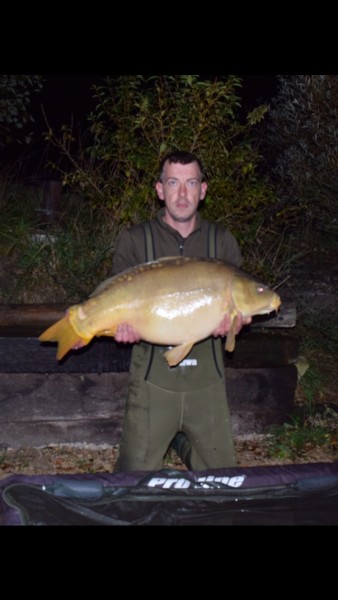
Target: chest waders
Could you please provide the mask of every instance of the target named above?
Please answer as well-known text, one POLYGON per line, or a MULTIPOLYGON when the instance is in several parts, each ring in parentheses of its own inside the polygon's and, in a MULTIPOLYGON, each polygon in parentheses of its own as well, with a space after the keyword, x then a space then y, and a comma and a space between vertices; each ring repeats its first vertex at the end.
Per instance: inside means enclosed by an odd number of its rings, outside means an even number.
MULTIPOLYGON (((168 350, 168 346, 151 345, 143 342, 133 347, 133 358, 130 373, 132 379, 141 377, 145 380, 163 389, 174 391, 193 391, 214 384, 224 377, 223 355, 220 340, 211 337, 194 345, 188 356, 176 367, 169 367, 163 356, 164 352, 168 350)), ((145 263, 156 259, 154 239, 150 223, 144 223, 145 263)), ((215 223, 210 223, 209 228, 205 256, 209 258, 216 258, 216 227, 215 223)))

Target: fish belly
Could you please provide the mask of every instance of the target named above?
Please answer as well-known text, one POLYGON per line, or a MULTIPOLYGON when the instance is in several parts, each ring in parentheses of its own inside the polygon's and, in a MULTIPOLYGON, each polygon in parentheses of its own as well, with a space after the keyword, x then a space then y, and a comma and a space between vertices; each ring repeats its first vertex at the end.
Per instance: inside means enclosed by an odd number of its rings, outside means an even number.
POLYGON ((202 298, 196 295, 190 294, 188 302, 186 295, 182 298, 177 297, 162 298, 160 302, 155 302, 148 306, 142 313, 135 316, 134 326, 140 333, 142 339, 152 343, 164 345, 177 345, 189 340, 199 341, 209 336, 219 324, 224 316, 221 297, 217 299, 205 296, 202 298))

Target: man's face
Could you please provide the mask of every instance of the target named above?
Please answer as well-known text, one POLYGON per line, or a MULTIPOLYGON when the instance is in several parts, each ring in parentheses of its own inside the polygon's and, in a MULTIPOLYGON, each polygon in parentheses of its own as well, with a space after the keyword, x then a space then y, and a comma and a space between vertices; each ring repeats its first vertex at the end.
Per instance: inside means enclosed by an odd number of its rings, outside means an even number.
POLYGON ((178 163, 171 163, 167 161, 164 166, 162 181, 156 183, 156 188, 159 198, 164 201, 167 213, 174 222, 186 222, 191 220, 196 213, 200 201, 204 199, 207 191, 207 184, 201 181, 201 173, 197 162, 193 162, 185 165, 178 163))

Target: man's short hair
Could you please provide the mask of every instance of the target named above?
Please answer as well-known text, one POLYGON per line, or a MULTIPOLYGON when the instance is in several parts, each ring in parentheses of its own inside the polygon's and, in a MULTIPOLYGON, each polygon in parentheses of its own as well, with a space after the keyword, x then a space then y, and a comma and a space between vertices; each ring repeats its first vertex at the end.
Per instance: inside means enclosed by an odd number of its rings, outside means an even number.
POLYGON ((164 169, 165 162, 184 164, 183 165, 192 163, 193 162, 197 162, 201 173, 201 180, 203 181, 205 177, 203 165, 201 161, 197 156, 192 153, 184 151, 173 151, 166 154, 162 159, 160 163, 159 176, 159 180, 162 181, 164 169))

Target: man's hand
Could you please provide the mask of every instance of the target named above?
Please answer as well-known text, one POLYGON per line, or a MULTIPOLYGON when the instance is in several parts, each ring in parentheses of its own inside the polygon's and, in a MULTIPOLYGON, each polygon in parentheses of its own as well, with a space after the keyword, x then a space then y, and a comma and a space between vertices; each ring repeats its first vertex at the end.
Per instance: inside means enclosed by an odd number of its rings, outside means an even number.
POLYGON ((117 342, 130 343, 138 343, 141 339, 141 338, 137 331, 136 331, 127 323, 123 323, 118 326, 117 331, 115 335, 115 339, 117 342))
MULTIPOLYGON (((213 335, 215 337, 221 336, 225 336, 229 333, 231 326, 231 319, 229 314, 226 314, 221 322, 218 327, 214 330, 213 335)), ((237 315, 236 324, 235 334, 236 336, 244 325, 251 323, 253 317, 246 317, 245 319, 240 311, 237 315)))

